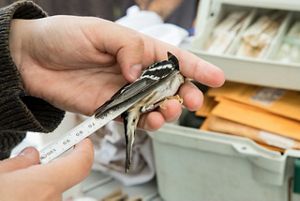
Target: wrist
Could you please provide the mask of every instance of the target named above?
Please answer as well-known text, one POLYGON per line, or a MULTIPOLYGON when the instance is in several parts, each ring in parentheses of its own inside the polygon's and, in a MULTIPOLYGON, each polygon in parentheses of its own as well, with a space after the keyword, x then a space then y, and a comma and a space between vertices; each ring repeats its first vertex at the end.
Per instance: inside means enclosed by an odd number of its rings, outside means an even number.
POLYGON ((39 29, 36 25, 36 20, 26 20, 16 19, 11 22, 9 37, 9 47, 10 55, 11 59, 15 66, 21 81, 23 89, 25 90, 27 94, 32 95, 30 88, 32 81, 34 83, 35 77, 31 75, 35 74, 32 70, 34 63, 32 58, 32 54, 36 48, 35 41, 38 40, 37 34, 36 34, 39 29))
MULTIPOLYGON (((23 39, 20 38, 20 36, 24 36, 26 31, 22 29, 22 26, 26 20, 16 20, 19 19, 36 19, 46 17, 47 15, 39 6, 34 3, 30 1, 18 1, 4 8, 1 13, 1 28, 5 29, 8 31, 1 36, 5 38, 6 42, 7 48, 5 48, 7 53, 7 59, 10 64, 14 63, 18 68, 21 66, 22 59, 22 52, 23 54, 22 45, 23 39)), ((21 70, 17 69, 15 70, 21 70)))
POLYGON ((22 51, 22 44, 23 40, 22 38, 22 34, 24 34, 21 27, 22 25, 22 20, 12 20, 10 29, 9 40, 9 46, 10 54, 12 59, 19 71, 21 71, 22 51))

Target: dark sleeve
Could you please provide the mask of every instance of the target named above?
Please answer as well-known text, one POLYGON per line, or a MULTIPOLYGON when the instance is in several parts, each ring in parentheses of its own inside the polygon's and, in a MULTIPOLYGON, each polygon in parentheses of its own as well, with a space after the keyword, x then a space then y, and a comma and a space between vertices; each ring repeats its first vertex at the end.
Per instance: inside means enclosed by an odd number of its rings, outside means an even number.
POLYGON ((60 123, 64 116, 64 112, 58 109, 41 99, 40 99, 26 95, 19 73, 10 55, 9 46, 9 33, 11 20, 15 18, 24 19, 34 19, 46 17, 46 13, 39 7, 35 4, 29 1, 19 1, 11 5, 0 9, 0 159, 8 157, 12 149, 13 148, 24 139, 26 131, 31 130, 29 131, 49 132, 54 130, 60 123))

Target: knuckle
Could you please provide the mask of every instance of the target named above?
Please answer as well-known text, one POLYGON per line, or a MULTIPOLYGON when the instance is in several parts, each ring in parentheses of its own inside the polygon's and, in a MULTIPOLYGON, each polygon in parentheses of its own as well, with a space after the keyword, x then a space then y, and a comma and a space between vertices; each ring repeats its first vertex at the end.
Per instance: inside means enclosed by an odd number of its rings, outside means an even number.
POLYGON ((133 32, 130 37, 130 40, 133 45, 138 47, 139 48, 143 48, 144 46, 144 41, 141 35, 142 34, 140 34, 137 32, 133 32))

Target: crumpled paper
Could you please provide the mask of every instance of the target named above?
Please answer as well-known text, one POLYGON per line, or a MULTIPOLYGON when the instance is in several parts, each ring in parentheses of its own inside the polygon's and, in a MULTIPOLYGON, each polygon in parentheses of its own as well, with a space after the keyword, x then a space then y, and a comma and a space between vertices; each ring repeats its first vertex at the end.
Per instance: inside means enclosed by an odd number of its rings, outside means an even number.
POLYGON ((133 146, 133 157, 132 161, 131 170, 127 173, 125 173, 125 166, 126 148, 123 124, 113 121, 102 128, 98 130, 95 134, 91 136, 95 149, 95 158, 93 166, 93 170, 99 170, 111 176, 120 181, 123 185, 130 186, 139 184, 144 183, 149 181, 153 178, 155 174, 155 170, 153 154, 151 140, 145 131, 137 128, 135 142, 133 146))
POLYGON ((117 23, 130 28, 167 43, 171 44, 175 46, 179 46, 182 41, 188 36, 188 31, 176 25, 168 23, 164 23, 160 16, 154 12, 141 10, 137 6, 129 7, 125 16, 117 20, 116 23, 117 23))

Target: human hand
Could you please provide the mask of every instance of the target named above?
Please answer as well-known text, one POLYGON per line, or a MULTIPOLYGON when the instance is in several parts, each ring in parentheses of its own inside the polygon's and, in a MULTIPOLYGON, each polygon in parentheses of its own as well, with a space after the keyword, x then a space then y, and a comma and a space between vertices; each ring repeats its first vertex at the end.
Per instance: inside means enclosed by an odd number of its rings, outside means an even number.
MULTIPOLYGON (((97 18, 68 16, 55 16, 33 20, 14 20, 11 25, 10 46, 12 57, 21 74, 25 89, 30 95, 42 98, 60 108, 71 111, 90 115, 128 81, 132 82, 140 75, 142 68, 147 66, 156 61, 165 60, 167 56, 167 51, 172 52, 179 59, 182 75, 216 88, 224 83, 224 76, 221 70, 189 53, 167 44, 143 35, 114 23, 97 18)), ((165 105, 166 109, 152 112, 143 117, 140 122, 144 128, 152 130, 158 129, 166 121, 172 121, 178 118, 181 112, 181 106, 176 100, 169 100, 165 105)), ((202 94, 191 82, 187 82, 180 88, 179 95, 183 97, 185 106, 191 110, 197 110, 202 104, 202 94)))
POLYGON ((75 149, 67 155, 59 158, 49 164, 41 165, 39 163, 39 155, 37 150, 33 148, 27 148, 18 156, 0 162, 0 200, 19 201, 57 201, 62 200, 62 194, 64 191, 78 183, 87 176, 92 165, 93 159, 93 149, 91 141, 88 139, 85 140, 76 145, 75 149))

